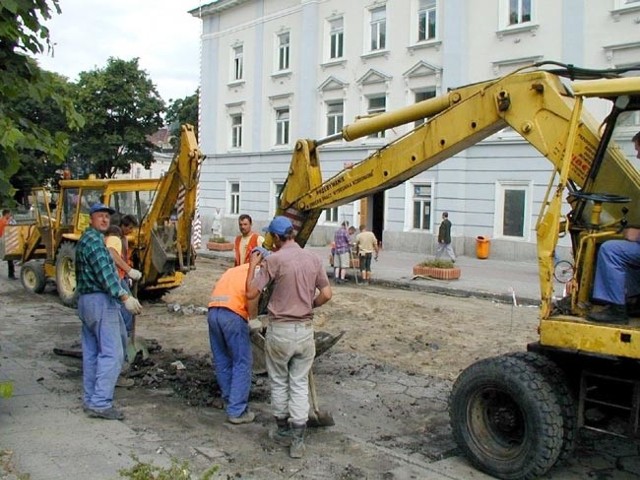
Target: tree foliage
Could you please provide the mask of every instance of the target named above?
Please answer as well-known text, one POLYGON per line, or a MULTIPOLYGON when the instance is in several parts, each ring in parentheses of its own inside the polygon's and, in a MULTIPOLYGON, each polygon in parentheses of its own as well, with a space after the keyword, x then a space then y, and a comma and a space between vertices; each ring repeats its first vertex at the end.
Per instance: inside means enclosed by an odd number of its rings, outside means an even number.
MULTIPOLYGON (((45 0, 1 0, 0 5, 0 203, 13 203, 14 190, 10 183, 11 177, 19 170, 22 152, 28 150, 40 152, 41 156, 53 162, 62 162, 69 146, 67 135, 62 131, 51 132, 44 126, 25 115, 23 111, 15 108, 18 99, 27 98, 37 102, 51 101, 50 106, 63 114, 67 125, 74 129, 82 124, 82 117, 75 111, 72 100, 56 89, 56 85, 45 75, 30 55, 44 53, 49 47, 49 30, 41 23, 51 17, 51 9, 45 0)), ((59 0, 49 0, 54 10, 60 14, 59 0)))
POLYGON ((94 173, 101 178, 111 178, 119 171, 125 173, 130 171, 131 163, 136 162, 148 168, 153 161, 153 146, 146 138, 163 126, 162 114, 166 106, 146 72, 140 69, 138 57, 128 61, 110 57, 105 68, 80 73, 77 85, 78 99, 77 107, 86 120, 84 128, 73 136, 73 143, 71 147, 71 164, 75 174, 84 176, 88 173, 94 173))
MULTIPOLYGON (((46 185, 54 188, 57 181, 60 177, 61 167, 59 162, 52 160, 46 153, 36 149, 24 148, 19 151, 19 159, 20 165, 19 170, 11 177, 11 183, 16 191, 15 199, 21 204, 26 204, 28 194, 33 187, 46 185)), ((55 102, 50 98, 41 99, 20 95, 13 100, 13 110, 29 121, 50 132, 61 132, 68 135, 73 132, 69 127, 65 116, 56 106, 55 102)), ((74 98, 74 85, 64 77, 55 73, 44 71, 41 74, 44 81, 51 85, 57 93, 69 98, 74 98)))
POLYGON ((177 148, 180 138, 180 127, 184 124, 190 124, 194 126, 195 130, 196 138, 199 138, 198 131, 199 89, 194 94, 181 99, 176 100, 167 108, 166 117, 166 122, 169 128, 172 139, 171 141, 174 148, 177 148))

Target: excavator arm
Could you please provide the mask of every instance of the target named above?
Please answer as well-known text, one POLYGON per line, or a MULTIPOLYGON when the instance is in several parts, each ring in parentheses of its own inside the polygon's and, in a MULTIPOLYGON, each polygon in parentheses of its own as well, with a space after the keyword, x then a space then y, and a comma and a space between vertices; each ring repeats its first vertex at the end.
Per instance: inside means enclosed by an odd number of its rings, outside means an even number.
MULTIPOLYGON (((293 222, 298 243, 302 246, 306 244, 323 209, 340 205, 393 187, 438 164, 506 127, 511 127, 551 162, 557 179, 553 194, 539 220, 537 228, 543 310, 543 319, 550 314, 552 302, 553 251, 558 240, 563 198, 568 184, 573 190, 587 188, 592 192, 624 192, 635 198, 640 198, 640 175, 614 143, 601 150, 601 129, 593 117, 582 108, 586 97, 614 98, 631 92, 640 93, 640 78, 602 79, 571 83, 548 71, 540 70, 527 73, 514 73, 501 78, 455 89, 444 95, 356 122, 344 127, 341 133, 321 140, 299 140, 296 144, 277 214, 288 216, 293 222), (327 180, 323 180, 318 152, 320 146, 331 141, 343 139, 349 141, 415 121, 426 118, 425 123, 375 152, 367 158, 327 180)), ((603 203, 603 216, 613 218, 619 215, 620 205, 603 203)), ((640 225, 640 211, 634 210, 629 217, 630 222, 640 225)))

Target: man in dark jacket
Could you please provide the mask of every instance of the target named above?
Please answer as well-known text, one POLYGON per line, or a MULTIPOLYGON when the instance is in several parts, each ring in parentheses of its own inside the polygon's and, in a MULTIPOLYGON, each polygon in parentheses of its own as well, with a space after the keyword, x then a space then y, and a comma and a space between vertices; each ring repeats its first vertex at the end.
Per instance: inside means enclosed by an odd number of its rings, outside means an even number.
POLYGON ((449 256, 452 262, 455 262, 455 254, 452 247, 451 242, 451 227, 452 225, 448 218, 448 212, 443 212, 442 217, 442 221, 439 228, 438 239, 438 245, 436 253, 436 259, 438 259, 445 253, 449 256))

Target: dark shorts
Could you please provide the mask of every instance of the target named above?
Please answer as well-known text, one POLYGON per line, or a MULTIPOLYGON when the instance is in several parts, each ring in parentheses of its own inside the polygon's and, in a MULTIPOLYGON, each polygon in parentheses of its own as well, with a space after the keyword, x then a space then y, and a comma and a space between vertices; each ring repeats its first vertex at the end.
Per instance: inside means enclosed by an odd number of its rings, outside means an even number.
POLYGON ((370 272, 371 270, 372 253, 367 253, 359 256, 360 264, 360 271, 365 271, 370 272))

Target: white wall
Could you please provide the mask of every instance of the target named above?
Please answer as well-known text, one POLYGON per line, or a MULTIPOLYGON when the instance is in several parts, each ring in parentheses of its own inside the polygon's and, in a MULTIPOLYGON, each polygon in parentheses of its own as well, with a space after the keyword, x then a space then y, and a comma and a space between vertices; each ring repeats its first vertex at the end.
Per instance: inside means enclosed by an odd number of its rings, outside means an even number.
MULTIPOLYGON (((586 2, 579 0, 535 0, 532 22, 514 27, 504 25, 504 12, 509 0, 438 0, 438 38, 416 45, 415 11, 419 0, 319 0, 219 0, 204 8, 200 144, 207 158, 201 176, 202 215, 207 222, 207 208, 223 208, 223 225, 229 235, 236 233, 236 218, 228 214, 227 184, 230 179, 241 183, 241 212, 251 214, 258 226, 267 222, 271 214, 273 183, 285 181, 295 138, 323 138, 326 134, 325 101, 343 98, 345 124, 366 110, 368 94, 386 93, 387 111, 413 102, 415 89, 434 88, 438 94, 450 88, 488 79, 537 60, 558 60, 592 68, 605 68, 627 64, 640 58, 638 23, 640 5, 619 10, 620 0, 586 2), (370 55, 366 46, 369 28, 368 8, 387 5, 387 48, 381 55, 370 55), (327 20, 344 16, 344 61, 327 61, 327 20), (291 34, 291 72, 275 74, 276 34, 287 31, 291 34), (290 106, 290 145, 275 146, 274 106, 290 106), (232 46, 241 43, 244 48, 244 82, 229 84, 232 46), (230 149, 229 108, 243 113, 243 146, 239 149, 230 149), (358 82, 372 69, 386 77, 381 83, 358 82), (319 87, 332 77, 344 85, 338 88, 323 90, 319 87)), ((532 193, 528 203, 527 234, 522 240, 497 240, 491 254, 535 258, 535 224, 552 166, 523 140, 507 133, 496 135, 411 180, 433 182, 432 223, 428 231, 413 231, 406 218, 411 189, 403 184, 385 192, 385 247, 424 252, 444 210, 449 211, 455 237, 471 240, 477 235, 495 236, 496 192, 500 182, 525 182, 532 193)), ((360 161, 370 152, 410 130, 409 125, 387 131, 384 140, 360 139, 350 143, 338 142, 321 150, 322 173, 326 179, 342 169, 346 161, 360 161)), ((333 226, 317 226, 312 240, 322 243, 333 226)), ((602 102, 587 102, 600 121, 606 112, 602 102)), ((357 216, 358 203, 341 208, 341 215, 357 216)))

